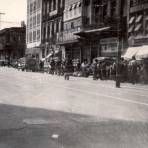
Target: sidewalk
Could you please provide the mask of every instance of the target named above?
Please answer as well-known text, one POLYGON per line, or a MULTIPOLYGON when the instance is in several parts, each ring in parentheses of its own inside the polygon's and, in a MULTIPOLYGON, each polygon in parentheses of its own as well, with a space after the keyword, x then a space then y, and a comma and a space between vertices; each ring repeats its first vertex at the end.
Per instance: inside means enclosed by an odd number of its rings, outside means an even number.
MULTIPOLYGON (((112 86, 116 87, 116 82, 113 80, 99 80, 101 79, 97 80, 93 80, 93 77, 91 76, 87 78, 83 77, 71 77, 75 80, 78 79, 79 80, 83 80, 91 82, 95 82, 96 85, 97 81, 100 85, 100 83, 106 85, 106 84, 112 86)), ((137 84, 139 83, 135 84, 130 83, 124 82, 126 83, 121 82, 120 84, 121 88, 127 88, 140 89, 144 90, 144 88, 147 92, 148 90, 148 84, 137 84)))

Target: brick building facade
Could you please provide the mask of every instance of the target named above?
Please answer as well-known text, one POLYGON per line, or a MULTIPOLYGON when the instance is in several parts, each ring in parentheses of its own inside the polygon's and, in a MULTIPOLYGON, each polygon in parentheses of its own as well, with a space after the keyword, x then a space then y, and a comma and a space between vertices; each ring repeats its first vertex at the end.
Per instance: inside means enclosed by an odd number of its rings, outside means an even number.
POLYGON ((26 28, 24 27, 13 27, 11 28, 7 28, 0 31, 0 60, 9 60, 18 59, 24 56, 25 54, 26 42, 25 37, 26 39, 26 28))

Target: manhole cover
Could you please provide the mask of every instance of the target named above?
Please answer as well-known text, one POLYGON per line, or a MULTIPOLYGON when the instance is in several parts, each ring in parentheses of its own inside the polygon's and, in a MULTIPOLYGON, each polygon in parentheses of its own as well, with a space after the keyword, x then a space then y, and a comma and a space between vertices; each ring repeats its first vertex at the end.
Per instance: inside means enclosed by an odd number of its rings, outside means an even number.
POLYGON ((42 119, 38 118, 34 119, 25 119, 24 118, 23 123, 30 125, 35 125, 48 124, 50 123, 49 120, 42 119))

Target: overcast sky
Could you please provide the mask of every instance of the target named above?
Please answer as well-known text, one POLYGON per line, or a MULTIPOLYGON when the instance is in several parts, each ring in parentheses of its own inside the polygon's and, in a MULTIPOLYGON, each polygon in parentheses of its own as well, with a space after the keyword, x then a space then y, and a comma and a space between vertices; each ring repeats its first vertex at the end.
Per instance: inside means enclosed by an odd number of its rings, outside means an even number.
POLYGON ((1 16, 2 17, 1 19, 2 21, 6 21, 4 24, 4 22, 2 23, 1 21, 1 26, 2 28, 7 27, 15 26, 19 26, 21 21, 25 20, 26 23, 26 11, 27 11, 26 9, 27 5, 26 7, 27 0, 0 0, 0 12, 2 12, 6 14, 1 16))

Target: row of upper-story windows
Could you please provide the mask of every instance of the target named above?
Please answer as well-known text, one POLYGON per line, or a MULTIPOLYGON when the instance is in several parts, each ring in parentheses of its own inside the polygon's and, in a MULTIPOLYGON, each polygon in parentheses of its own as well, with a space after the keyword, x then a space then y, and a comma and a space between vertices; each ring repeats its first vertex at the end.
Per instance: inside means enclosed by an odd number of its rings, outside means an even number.
POLYGON ((82 16, 82 7, 81 2, 76 2, 78 3, 75 3, 65 8, 64 13, 64 21, 71 19, 75 19, 74 18, 82 16))
POLYGON ((27 38, 27 43, 37 42, 40 41, 41 37, 40 33, 41 35, 41 33, 40 29, 36 29, 38 30, 29 31, 28 29, 27 34, 26 38, 27 36, 26 40, 27 38))
POLYGON ((140 5, 146 3, 148 3, 148 0, 130 0, 130 6, 132 7, 140 5))
POLYGON ((62 8, 63 4, 63 0, 46 0, 48 1, 44 1, 43 4, 43 15, 49 14, 50 12, 60 9, 58 8, 62 8))
POLYGON ((52 38, 53 36, 62 31, 63 31, 63 25, 62 20, 54 20, 56 21, 52 21, 48 23, 43 25, 42 32, 42 38, 43 40, 52 38))
POLYGON ((35 1, 31 1, 31 2, 27 4, 27 14, 31 14, 35 12, 41 8, 41 0, 33 0, 35 1))
POLYGON ((128 32, 129 36, 133 35, 137 36, 138 35, 144 35, 147 31, 148 33, 148 10, 146 10, 144 14, 141 12, 134 14, 131 15, 128 24, 129 22, 129 27, 128 32))
POLYGON ((27 28, 32 28, 40 25, 41 21, 41 14, 36 14, 38 15, 30 16, 32 17, 28 18, 27 23, 27 28))

